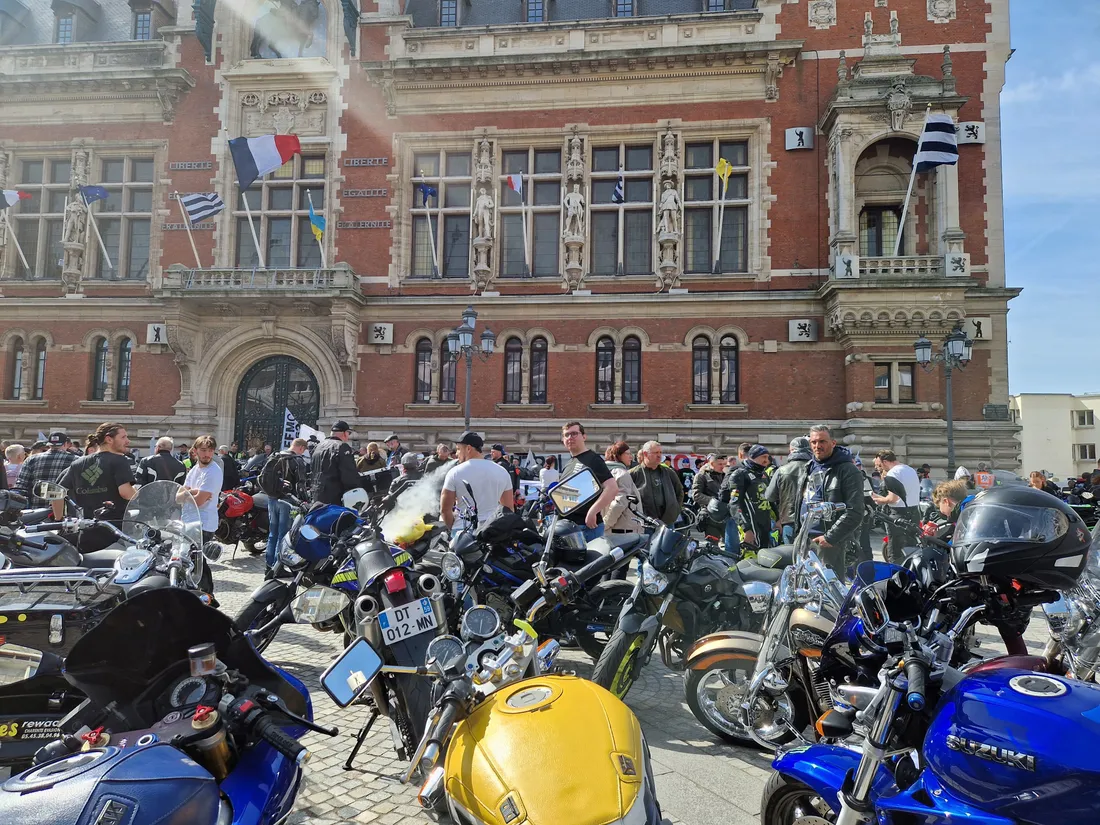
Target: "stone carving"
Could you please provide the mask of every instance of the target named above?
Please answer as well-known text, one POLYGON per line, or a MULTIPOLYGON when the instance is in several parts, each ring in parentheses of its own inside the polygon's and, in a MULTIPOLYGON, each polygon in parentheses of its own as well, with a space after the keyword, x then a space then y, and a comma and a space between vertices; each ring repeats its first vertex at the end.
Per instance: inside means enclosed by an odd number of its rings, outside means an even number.
POLYGON ((395 117, 397 114, 397 98, 394 79, 392 70, 384 71, 381 84, 388 117, 395 117))
POLYGON ((269 12, 256 20, 250 47, 250 57, 257 59, 269 58, 300 57, 313 44, 315 28, 321 14, 320 0, 302 0, 298 3, 291 0, 279 0, 269 12))
POLYGON ((950 49, 950 45, 944 45, 943 50, 943 61, 941 65, 942 75, 944 79, 953 77, 953 63, 950 49))
POLYGON ((870 38, 873 34, 873 20, 871 12, 865 12, 864 29, 864 38, 870 38))
POLYGON ((956 18, 956 0, 927 0, 927 19, 938 24, 945 24, 956 18))
POLYGON ((849 72, 846 60, 846 51, 840 50, 839 59, 837 70, 838 85, 848 84, 849 79, 849 72))
POLYGON ((9 169, 9 157, 6 149, 0 146, 0 187, 4 187, 7 185, 9 169))
POLYGON ((162 110, 162 117, 165 123, 169 123, 173 121, 176 107, 180 98, 181 88, 176 84, 162 82, 158 80, 156 84, 156 92, 157 98, 162 110))
POLYGON ((290 107, 281 107, 264 113, 257 111, 246 111, 244 117, 245 134, 251 136, 274 133, 279 134, 320 135, 325 133, 326 111, 318 109, 302 112, 290 107))
POLYGON ((585 234, 585 200, 578 184, 573 184, 571 191, 566 194, 563 200, 563 206, 565 210, 565 216, 562 237, 567 239, 571 237, 580 237, 582 241, 585 234))
POLYGON ((233 327, 222 326, 205 329, 202 336, 202 344, 203 352, 207 354, 211 353, 213 346, 223 337, 228 333, 233 330, 233 327))
POLYGON ((657 235, 675 234, 679 235, 682 231, 681 225, 682 207, 681 200, 673 182, 665 179, 658 208, 659 216, 657 235))
POLYGON ((328 342, 333 353, 338 363, 342 366, 347 366, 350 358, 346 340, 345 330, 339 325, 334 325, 331 329, 331 334, 328 342))
POLYGON ((569 157, 566 166, 566 176, 568 180, 583 180, 585 166, 583 156, 583 144, 582 140, 574 129, 573 135, 570 141, 569 157))
MULTIPOLYGON (((492 144, 486 137, 482 137, 477 146, 477 158, 475 170, 475 181, 480 184, 493 182, 493 171, 492 144)), ((491 237, 490 233, 482 237, 491 237)))
POLYGON ((168 330, 169 347, 174 352, 174 362, 178 365, 186 365, 194 361, 194 338, 191 332, 187 331, 176 325, 169 325, 168 330))
POLYGON ((70 198, 65 210, 63 240, 64 244, 79 244, 82 248, 85 235, 87 213, 87 209, 78 196, 70 198))
POLYGON ((895 38, 900 38, 900 26, 898 16, 896 11, 891 11, 889 28, 891 36, 895 38))
POLYGON ((808 5, 808 21, 811 26, 816 29, 826 29, 835 25, 837 21, 836 0, 811 0, 808 5))
POLYGON ((89 156, 87 151, 82 146, 73 150, 71 160, 71 166, 70 185, 73 192, 77 191, 79 187, 87 185, 88 181, 88 164, 89 156))
POLYGON ((906 87, 904 80, 899 79, 894 81, 889 92, 885 95, 885 103, 891 129, 895 131, 900 131, 904 128, 905 122, 912 108, 912 98, 906 87))
POLYGON ((679 172, 678 139, 669 125, 662 140, 660 173, 662 177, 674 179, 678 178, 679 172))
POLYGON ((63 227, 63 239, 62 284, 64 293, 77 293, 80 288, 79 284, 83 270, 88 209, 77 196, 73 195, 66 206, 63 227))
POLYGON ((479 191, 474 208, 473 218, 475 237, 482 240, 492 240, 494 230, 493 211, 496 207, 492 196, 483 186, 479 191))
POLYGON ((781 73, 781 62, 778 54, 769 54, 765 71, 765 102, 778 102, 779 94, 778 80, 781 73))

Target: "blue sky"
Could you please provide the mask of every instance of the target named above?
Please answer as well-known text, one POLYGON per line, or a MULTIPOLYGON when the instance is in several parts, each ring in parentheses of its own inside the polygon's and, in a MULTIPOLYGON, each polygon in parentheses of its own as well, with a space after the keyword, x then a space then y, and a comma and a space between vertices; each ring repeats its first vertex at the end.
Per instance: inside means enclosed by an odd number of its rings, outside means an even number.
POLYGON ((1002 100, 1007 283, 1025 292, 1011 303, 1008 321, 1010 392, 1100 392, 1100 368, 1096 330, 1100 315, 1100 227, 1096 226, 1100 191, 1100 37, 1100 3, 1090 0, 1011 0, 1011 44, 1016 51, 1009 62, 1002 100))

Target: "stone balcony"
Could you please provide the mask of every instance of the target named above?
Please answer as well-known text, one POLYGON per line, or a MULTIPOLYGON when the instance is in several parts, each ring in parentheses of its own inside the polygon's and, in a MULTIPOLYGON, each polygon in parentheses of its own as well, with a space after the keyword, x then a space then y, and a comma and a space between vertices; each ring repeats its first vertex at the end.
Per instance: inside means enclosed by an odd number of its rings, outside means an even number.
POLYGON ((944 273, 944 260, 942 256, 928 255, 918 255, 914 256, 886 257, 866 257, 859 260, 859 278, 895 277, 900 278, 927 278, 942 277, 944 273))
POLYGON ((177 264, 168 268, 155 292, 157 297, 178 299, 182 301, 231 302, 243 311, 248 304, 264 314, 266 306, 288 301, 296 304, 306 302, 318 308, 340 299, 363 300, 358 277, 345 263, 328 268, 283 268, 251 269, 229 268, 189 269, 177 264))

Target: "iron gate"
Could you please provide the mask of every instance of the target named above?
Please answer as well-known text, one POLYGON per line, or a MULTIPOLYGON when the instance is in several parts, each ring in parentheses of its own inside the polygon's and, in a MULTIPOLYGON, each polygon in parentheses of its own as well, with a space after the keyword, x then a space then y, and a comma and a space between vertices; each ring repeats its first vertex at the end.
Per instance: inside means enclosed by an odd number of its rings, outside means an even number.
POLYGON ((315 377, 305 364, 289 356, 273 356, 258 362, 249 369, 239 387, 236 406, 236 440, 242 450, 250 450, 270 442, 276 450, 280 448, 286 409, 289 409, 299 423, 316 427, 319 411, 319 389, 315 377))

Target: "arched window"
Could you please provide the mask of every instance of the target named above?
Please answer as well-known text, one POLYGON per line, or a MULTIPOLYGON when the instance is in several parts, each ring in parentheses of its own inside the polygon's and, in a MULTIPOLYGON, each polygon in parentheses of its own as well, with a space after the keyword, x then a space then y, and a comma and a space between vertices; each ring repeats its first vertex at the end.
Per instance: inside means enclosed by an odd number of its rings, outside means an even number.
POLYGON ((719 349, 720 365, 720 397, 721 403, 737 404, 739 399, 738 388, 738 351, 736 339, 732 336, 722 336, 719 349))
POLYGON ((91 401, 101 401, 105 400, 106 389, 108 385, 107 365, 108 357, 108 343, 105 338, 100 337, 95 340, 93 347, 94 356, 92 374, 91 401))
POLYGON ((548 345, 545 338, 537 337, 531 343, 530 403, 547 404, 548 368, 548 345))
POLYGON ((433 349, 431 341, 426 338, 421 338, 416 346, 414 403, 430 403, 431 397, 432 371, 432 355, 433 349))
POLYGON ((698 404, 710 403, 711 379, 710 365, 711 345, 710 340, 703 336, 699 336, 694 339, 692 346, 693 403, 698 404))
POLYGON ((440 403, 455 403, 456 393, 457 359, 450 358, 445 339, 440 348, 441 377, 440 382, 440 403))
POLYGON ((130 401, 129 397, 131 378, 132 348, 132 342, 127 338, 123 338, 119 345, 117 365, 117 374, 115 400, 120 401, 130 401))
POLYGON ((36 400, 40 400, 44 399, 44 384, 46 361, 46 339, 40 338, 36 341, 34 356, 33 374, 34 380, 32 394, 32 399, 36 400))
POLYGON ((11 350, 10 377, 11 375, 9 398, 14 400, 18 400, 21 393, 23 382, 23 365, 24 343, 22 338, 15 338, 12 343, 11 350))
POLYGON ((611 338, 605 336, 598 340, 596 348, 596 403, 613 403, 614 397, 614 343, 611 338))
POLYGON ((641 345, 638 338, 630 336, 623 343, 623 403, 641 403, 641 345))
POLYGON ((522 372, 522 343, 517 337, 510 337, 505 344, 504 353, 504 404, 521 404, 522 372))

